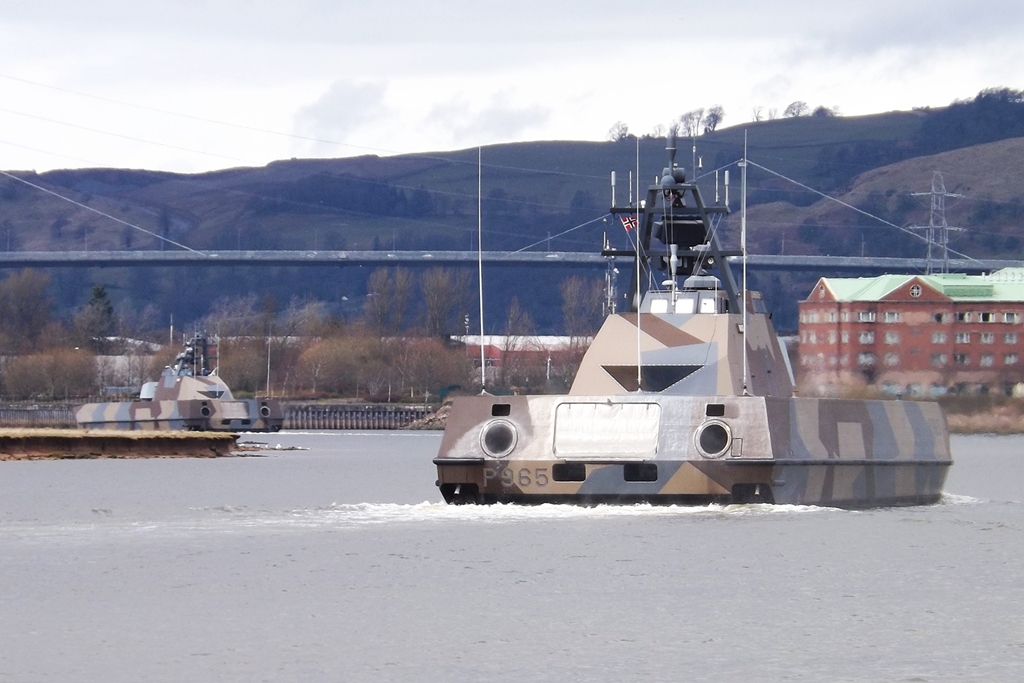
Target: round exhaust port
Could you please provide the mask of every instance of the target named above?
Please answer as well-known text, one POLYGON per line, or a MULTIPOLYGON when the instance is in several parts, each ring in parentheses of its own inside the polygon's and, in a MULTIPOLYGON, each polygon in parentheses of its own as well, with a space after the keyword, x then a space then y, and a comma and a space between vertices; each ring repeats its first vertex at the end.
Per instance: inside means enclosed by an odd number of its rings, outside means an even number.
POLYGON ((481 434, 481 446, 488 455, 499 458, 507 456, 515 448, 517 440, 517 433, 513 424, 505 420, 493 420, 486 425, 481 434))
POLYGON ((695 435, 695 444, 701 455, 711 458, 721 457, 730 449, 732 438, 731 430, 726 423, 716 420, 703 423, 698 429, 695 435))

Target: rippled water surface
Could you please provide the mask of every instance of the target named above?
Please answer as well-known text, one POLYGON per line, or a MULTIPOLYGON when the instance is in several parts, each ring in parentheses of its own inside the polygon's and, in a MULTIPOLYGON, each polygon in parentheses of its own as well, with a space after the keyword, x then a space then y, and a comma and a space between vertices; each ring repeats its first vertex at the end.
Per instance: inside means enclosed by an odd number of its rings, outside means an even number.
POLYGON ((941 505, 856 512, 807 507, 719 506, 697 508, 537 506, 449 507, 439 501, 433 464, 439 433, 288 433, 250 438, 309 450, 273 450, 256 457, 209 460, 130 460, 0 463, 0 681, 684 681, 1007 681, 1024 679, 1024 439, 1016 437, 954 437, 954 464, 941 505))

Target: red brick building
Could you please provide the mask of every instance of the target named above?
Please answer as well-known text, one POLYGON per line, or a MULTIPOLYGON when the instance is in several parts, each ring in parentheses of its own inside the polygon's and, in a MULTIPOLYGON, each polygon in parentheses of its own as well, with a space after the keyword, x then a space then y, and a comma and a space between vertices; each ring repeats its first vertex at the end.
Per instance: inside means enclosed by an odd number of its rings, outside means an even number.
POLYGON ((1024 377, 1024 269, 1008 268, 988 275, 974 276, 959 274, 913 275, 887 275, 874 278, 820 278, 808 298, 799 304, 799 382, 805 393, 835 394, 863 384, 889 393, 916 396, 938 396, 948 392, 967 393, 1011 392, 1024 377))

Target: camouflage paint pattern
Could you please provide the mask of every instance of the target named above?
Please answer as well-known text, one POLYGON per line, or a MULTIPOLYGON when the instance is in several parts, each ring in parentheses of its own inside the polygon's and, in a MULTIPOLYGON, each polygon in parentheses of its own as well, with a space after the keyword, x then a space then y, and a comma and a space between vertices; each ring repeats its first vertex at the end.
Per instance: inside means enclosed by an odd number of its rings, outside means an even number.
POLYGON ((718 242, 712 218, 729 212, 727 205, 705 206, 698 187, 675 162, 675 130, 667 137, 668 166, 641 202, 610 210, 614 216, 636 216, 634 250, 603 249, 605 256, 634 258, 627 299, 634 311, 608 316, 584 358, 568 395, 503 398, 486 395, 455 399, 437 457, 438 485, 445 500, 454 503, 534 502, 635 503, 765 502, 860 507, 932 503, 939 499, 951 459, 946 420, 935 403, 794 398, 791 368, 758 292, 739 291, 718 242), (642 291, 643 285, 660 281, 666 289, 642 291), (720 279, 704 272, 717 267, 720 279), (680 288, 677 279, 689 272, 680 288))
POLYGON ((150 401, 110 402, 85 404, 76 411, 76 419, 80 427, 92 429, 157 430, 230 431, 279 431, 284 423, 283 408, 277 400, 267 399, 227 400, 218 399, 155 400, 150 401))
POLYGON ((461 397, 453 403, 437 458, 438 484, 446 502, 520 502, 705 504, 709 502, 765 502, 851 507, 927 504, 938 501, 951 460, 946 420, 938 404, 922 402, 807 398, 794 397, 782 350, 767 315, 748 313, 748 382, 744 396, 742 370, 742 315, 718 312, 727 307, 721 295, 713 312, 686 314, 649 312, 658 296, 649 295, 640 314, 640 352, 645 390, 636 391, 637 314, 610 315, 587 354, 570 393, 562 396, 461 397))
POLYGON ((208 369, 207 353, 215 357, 215 347, 209 344, 204 336, 199 335, 189 341, 174 368, 166 368, 157 382, 148 383, 152 398, 132 401, 84 404, 76 412, 76 420, 80 427, 95 429, 222 431, 279 431, 284 424, 284 412, 280 402, 270 399, 236 400, 223 380, 208 369))

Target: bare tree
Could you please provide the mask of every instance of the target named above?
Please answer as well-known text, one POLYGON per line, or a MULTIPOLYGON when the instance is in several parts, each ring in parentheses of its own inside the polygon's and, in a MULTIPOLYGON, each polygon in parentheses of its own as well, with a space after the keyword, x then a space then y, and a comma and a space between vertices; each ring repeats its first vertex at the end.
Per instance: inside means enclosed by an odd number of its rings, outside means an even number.
POLYGON ((507 310, 504 328, 505 337, 502 350, 502 363, 499 374, 498 381, 499 385, 507 387, 514 383, 519 383, 522 357, 525 349, 525 337, 534 334, 534 324, 529 312, 522 308, 517 297, 513 296, 507 310))
POLYGON ((755 106, 752 111, 752 121, 757 122, 762 121, 763 117, 763 108, 760 106, 755 106))
POLYGON ((656 124, 652 129, 651 136, 655 138, 662 138, 666 136, 667 128, 662 124, 656 124))
POLYGON ((777 108, 770 108, 768 112, 768 120, 774 120, 778 118, 778 112, 777 108))
POLYGON ((839 110, 838 106, 830 108, 820 104, 812 113, 811 116, 818 118, 831 118, 839 115, 839 110))
POLYGON ((618 141, 626 139, 629 135, 628 125, 622 121, 618 121, 608 130, 608 139, 611 141, 618 141))
POLYGON ((9 276, 0 283, 0 350, 23 351, 33 347, 46 327, 50 319, 51 303, 47 290, 50 280, 49 276, 41 272, 26 269, 9 276))
POLYGON ((412 289, 413 279, 409 270, 401 268, 379 269, 372 272, 369 279, 367 296, 364 307, 364 314, 367 325, 380 336, 401 331, 404 326, 404 319, 412 289))
POLYGON ((571 338, 570 342, 573 347, 582 346, 585 338, 593 334, 599 325, 603 299, 603 283, 600 278, 586 279, 579 276, 571 276, 562 282, 561 287, 563 320, 566 334, 571 338))
POLYGON ((92 353, 84 350, 55 349, 42 354, 25 355, 12 359, 4 368, 4 391, 8 395, 20 398, 66 399, 72 397, 88 396, 95 391, 97 375, 96 358, 92 353))
POLYGON ((207 330, 219 336, 263 336, 263 321, 257 307, 258 299, 254 293, 243 297, 227 297, 216 300, 212 306, 211 311, 203 321, 207 330))
POLYGON ((406 268, 394 268, 392 276, 394 284, 393 289, 394 303, 392 311, 391 330, 395 333, 401 332, 405 326, 405 318, 413 288, 413 274, 406 268))
POLYGON ((783 113, 783 117, 792 118, 806 116, 810 110, 806 102, 800 101, 794 101, 787 106, 783 113))
POLYGON ((393 301, 393 284, 387 269, 376 269, 370 275, 367 288, 367 293, 364 305, 364 318, 368 328, 380 336, 384 336, 387 326, 390 308, 393 301))
POLYGON ((720 105, 715 105, 709 108, 704 118, 704 133, 714 132, 724 119, 725 115, 724 108, 720 105))
POLYGON ((453 313, 459 308, 459 300, 462 295, 456 288, 456 283, 458 279, 452 270, 441 268, 432 268, 423 273, 421 280, 421 286, 425 308, 424 331, 427 336, 439 336, 451 331, 453 313))
POLYGON ((407 344, 401 360, 402 369, 411 386, 420 392, 427 401, 438 390, 446 386, 456 384, 460 385, 469 383, 472 376, 472 363, 462 351, 446 348, 437 339, 418 339, 407 344))
POLYGON ((332 323, 327 312, 325 305, 322 301, 293 298, 285 312, 278 319, 275 329, 275 335, 287 339, 294 336, 310 338, 324 336, 332 327, 332 323))
POLYGON ((701 125, 704 119, 704 108, 699 108, 687 112, 680 116, 678 120, 681 132, 684 136, 694 137, 700 134, 701 130, 701 125))

